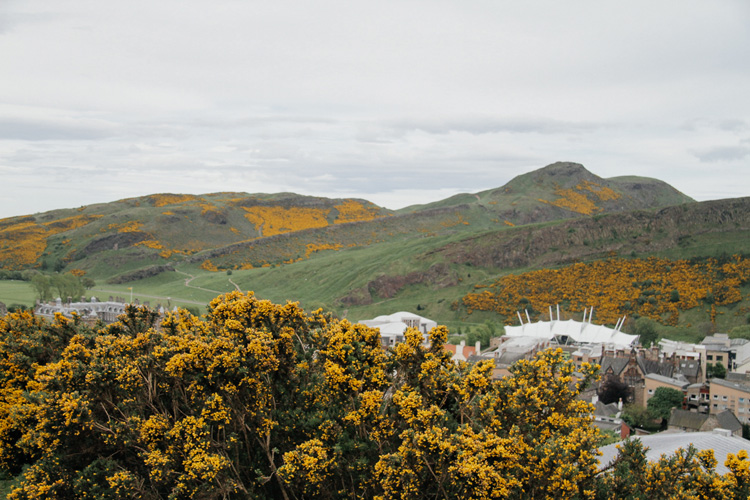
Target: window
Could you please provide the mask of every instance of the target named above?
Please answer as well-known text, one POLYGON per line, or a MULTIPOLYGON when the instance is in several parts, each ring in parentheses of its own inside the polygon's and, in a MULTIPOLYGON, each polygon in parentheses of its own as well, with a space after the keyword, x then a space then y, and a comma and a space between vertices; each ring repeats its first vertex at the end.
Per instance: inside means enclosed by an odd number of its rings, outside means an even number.
POLYGON ((707 359, 708 361, 712 361, 713 359, 713 355, 707 355, 707 359))
POLYGON ((722 397, 722 401, 727 401, 727 399, 728 399, 726 395, 723 395, 722 397))
POLYGON ((723 361, 723 356, 721 355, 717 355, 716 358, 717 361, 723 361))
POLYGON ((745 399, 741 397, 740 399, 739 397, 739 402, 742 403, 744 403, 745 399))
POLYGON ((716 394, 714 394, 713 397, 714 400, 716 400, 720 397, 716 394))
POLYGON ((654 390, 652 389, 648 389, 648 394, 653 394, 654 392, 654 390))

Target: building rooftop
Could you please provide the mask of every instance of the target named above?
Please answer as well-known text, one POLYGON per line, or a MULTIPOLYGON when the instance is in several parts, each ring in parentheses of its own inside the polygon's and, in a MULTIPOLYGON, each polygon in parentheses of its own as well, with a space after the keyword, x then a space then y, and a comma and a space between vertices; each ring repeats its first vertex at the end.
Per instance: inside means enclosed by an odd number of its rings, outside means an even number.
POLYGON ((660 382, 681 387, 686 388, 689 384, 689 382, 683 378, 680 379, 676 378, 668 377, 654 373, 649 373, 645 375, 645 378, 651 379, 660 382))
POLYGON ((689 429, 693 431, 698 431, 708 418, 710 414, 704 413, 693 412, 676 408, 672 408, 668 426, 673 427, 671 426, 689 429))
MULTIPOLYGON (((741 450, 750 450, 750 441, 733 435, 727 430, 717 429, 712 432, 680 432, 672 433, 668 432, 638 437, 646 450, 646 457, 649 462, 657 462, 662 455, 671 455, 680 448, 686 449, 692 444, 698 451, 712 449, 717 462, 716 473, 725 474, 730 471, 724 464, 729 453, 736 454, 741 450)), ((600 465, 603 468, 611 463, 618 455, 617 446, 621 443, 615 443, 599 448, 602 455, 599 459, 600 465)))
POLYGON ((728 380, 717 378, 712 378, 709 383, 713 384, 734 389, 743 391, 750 392, 750 381, 745 380, 741 381, 728 380))
POLYGON ((629 348, 637 344, 638 336, 624 333, 618 330, 584 321, 584 322, 572 320, 565 320, 541 321, 530 323, 526 323, 519 326, 505 326, 505 335, 509 337, 531 337, 546 340, 555 340, 559 344, 609 344, 621 349, 629 348))

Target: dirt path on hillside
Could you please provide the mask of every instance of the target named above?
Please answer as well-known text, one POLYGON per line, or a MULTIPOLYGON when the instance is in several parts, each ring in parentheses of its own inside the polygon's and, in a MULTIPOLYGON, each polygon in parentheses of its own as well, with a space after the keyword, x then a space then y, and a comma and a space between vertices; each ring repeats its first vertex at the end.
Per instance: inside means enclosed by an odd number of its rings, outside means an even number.
MULTIPOLYGON (((198 305, 204 306, 207 303, 204 301, 195 301, 186 299, 182 299, 178 297, 171 297, 150 295, 141 293, 134 293, 134 296, 151 299, 156 299, 164 301, 165 303, 169 300, 198 305)), ((119 296, 129 295, 129 292, 124 292, 121 290, 108 290, 94 287, 92 290, 103 293, 108 293, 119 296)))
POLYGON ((234 286, 237 291, 242 292, 241 288, 230 278, 228 278, 228 281, 234 286))
POLYGON ((205 288, 196 286, 190 284, 192 280, 196 278, 195 276, 178 270, 174 270, 178 273, 187 276, 184 283, 186 287, 204 291, 217 294, 217 295, 225 293, 224 292, 205 288))
MULTIPOLYGON (((179 302, 204 306, 206 305, 206 301, 197 301, 175 297, 158 296, 141 293, 135 293, 138 297, 161 300, 165 302, 170 301, 179 301, 179 302)), ((195 279, 196 276, 177 270, 174 271, 185 276, 184 285, 185 287, 220 295, 226 292, 224 292, 201 287, 193 285, 191 285, 191 281, 195 279)), ((92 290, 103 293, 109 293, 121 296, 130 294, 119 290, 107 290, 96 287, 92 290)), ((234 286, 236 290, 241 291, 240 287, 230 279, 228 281, 234 286)))

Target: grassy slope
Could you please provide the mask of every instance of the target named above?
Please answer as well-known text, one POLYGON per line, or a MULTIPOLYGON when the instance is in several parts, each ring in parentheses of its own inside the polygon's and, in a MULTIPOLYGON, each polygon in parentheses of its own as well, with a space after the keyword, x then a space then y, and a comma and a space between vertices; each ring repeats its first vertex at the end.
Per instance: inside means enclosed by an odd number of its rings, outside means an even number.
MULTIPOLYGON (((602 215, 590 219, 540 200, 555 200, 561 189, 572 189, 585 180, 624 193, 611 210, 623 210, 630 204, 655 206, 684 202, 690 199, 658 180, 637 177, 599 178, 575 164, 557 164, 517 177, 505 186, 477 193, 460 195, 428 205, 409 207, 379 221, 329 226, 321 230, 310 230, 273 238, 264 238, 224 256, 210 257, 213 263, 234 270, 230 277, 224 272, 208 272, 200 268, 200 260, 190 262, 182 255, 173 255, 169 260, 179 270, 121 285, 104 284, 108 276, 165 262, 157 250, 143 247, 98 251, 95 258, 69 263, 68 268, 81 267, 100 284, 91 293, 103 298, 117 294, 128 297, 132 286, 135 297, 152 302, 188 305, 205 304, 218 294, 234 289, 231 279, 244 290, 254 290, 262 297, 276 301, 299 300, 307 308, 322 306, 355 320, 404 309, 432 317, 450 326, 498 319, 487 313, 468 316, 450 307, 477 283, 487 283, 508 272, 518 273, 541 264, 530 262, 509 267, 474 263, 455 255, 455 249, 475 252, 483 244, 489 252, 509 234, 527 239, 562 224, 574 232, 602 215), (362 288, 381 275, 400 276, 423 270, 442 262, 460 280, 457 285, 443 288, 420 284, 406 286, 392 299, 375 298, 373 304, 342 306, 338 300, 352 290, 362 288), (303 256, 308 243, 338 243, 341 249, 316 251, 289 265, 281 262, 303 256), (253 257, 273 266, 241 271, 235 267, 253 257), (529 220, 548 221, 511 229, 508 218, 522 224, 529 220), (191 287, 185 287, 185 274, 192 275, 191 287)), ((287 194, 267 195, 216 193, 155 207, 162 194, 35 216, 48 221, 78 213, 103 213, 102 219, 78 230, 79 241, 66 232, 55 236, 47 250, 50 258, 60 258, 71 251, 71 244, 80 249, 106 232, 109 225, 141 220, 142 230, 175 246, 189 247, 197 238, 219 246, 249 237, 254 227, 236 207, 238 197, 244 202, 286 206, 329 206, 336 201, 287 194), (226 216, 222 224, 200 215, 206 203, 226 216)), ((620 255, 657 255, 675 258, 738 252, 746 249, 746 233, 694 234, 664 249, 649 245, 634 246, 629 235, 605 235, 578 241, 578 248, 546 241, 545 268, 563 262, 603 257, 613 244, 620 255)), ((7 302, 20 302, 11 299, 19 295, 10 290, 7 302)), ((27 289, 24 300, 34 301, 27 289)), ((580 234, 566 233, 571 241, 580 234)), ((611 206, 602 202, 599 211, 611 206)))
POLYGON ((36 293, 30 282, 10 280, 0 280, 0 302, 4 302, 6 306, 10 306, 13 304, 21 304, 31 307, 35 302, 36 293))

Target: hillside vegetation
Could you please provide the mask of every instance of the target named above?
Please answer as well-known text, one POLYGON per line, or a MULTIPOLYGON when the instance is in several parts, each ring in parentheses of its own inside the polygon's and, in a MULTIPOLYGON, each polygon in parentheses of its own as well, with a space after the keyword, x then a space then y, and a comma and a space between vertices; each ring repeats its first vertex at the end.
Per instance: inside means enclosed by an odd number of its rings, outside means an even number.
MULTIPOLYGON (((697 203, 659 180, 634 177, 600 178, 576 163, 557 163, 515 178, 502 187, 391 212, 363 200, 335 200, 282 193, 274 195, 223 193, 199 196, 162 194, 0 221, 0 266, 7 270, 75 272, 97 282, 91 294, 138 293, 159 303, 187 301, 206 304, 213 296, 239 288, 276 301, 294 300, 356 320, 401 310, 410 310, 450 325, 508 321, 520 304, 541 311, 555 302, 570 306, 573 313, 579 308, 561 293, 532 302, 532 297, 511 297, 512 302, 486 309, 471 306, 477 285, 494 294, 502 277, 511 273, 524 280, 526 271, 557 268, 604 259, 643 259, 651 256, 674 260, 710 257, 723 259, 745 252, 750 238, 750 198, 697 203)), ((684 328, 713 321, 726 330, 742 325, 747 294, 741 283, 740 300, 730 306, 716 302, 713 308, 694 308, 678 317, 677 325, 684 328)), ((604 305, 607 293, 579 299, 596 307, 602 321, 611 321, 609 310, 626 313, 616 294, 604 305)), ((658 314, 664 325, 674 324, 674 314, 658 314)), ((655 315, 633 310, 633 315, 655 315)))

